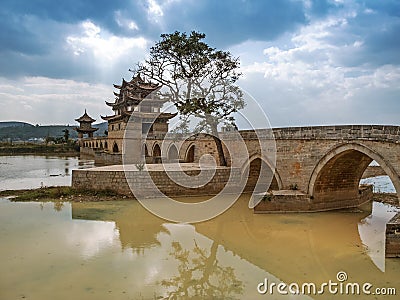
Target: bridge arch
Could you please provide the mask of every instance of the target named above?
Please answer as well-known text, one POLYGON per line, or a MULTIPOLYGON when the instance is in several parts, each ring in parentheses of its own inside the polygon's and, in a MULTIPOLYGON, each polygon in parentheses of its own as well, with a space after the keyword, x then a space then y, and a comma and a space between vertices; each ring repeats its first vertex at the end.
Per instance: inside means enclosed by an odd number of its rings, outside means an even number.
POLYGON ((384 159, 382 155, 366 146, 359 143, 346 143, 338 146, 331 150, 323 157, 319 161, 315 167, 311 175, 308 186, 308 193, 315 202, 349 200, 357 198, 359 193, 359 183, 365 170, 374 159, 377 162, 390 178, 396 190, 398 197, 400 190, 400 177, 396 173, 391 165, 384 159))
POLYGON ((145 143, 143 143, 142 148, 142 156, 147 157, 149 157, 149 153, 148 151, 147 144, 145 143))
MULTIPOLYGON (((270 183, 269 190, 280 190, 283 186, 281 178, 276 168, 266 157, 263 157, 259 154, 254 154, 243 164, 242 169, 242 178, 247 181, 244 191, 247 192, 253 191, 256 185, 259 178, 272 176, 272 179, 270 183), (243 178, 244 174, 248 174, 247 178, 243 178)), ((264 190, 259 192, 265 192, 264 190)))
POLYGON ((173 162, 171 161, 176 162, 179 160, 179 155, 177 147, 176 148, 175 144, 171 144, 169 148, 168 147, 167 156, 167 160, 173 162))
POLYGON ((161 149, 158 143, 155 143, 152 150, 152 156, 155 157, 161 157, 161 149))
POLYGON ((191 143, 187 148, 185 156, 185 162, 189 163, 193 163, 195 159, 195 144, 193 143, 191 143))
POLYGON ((157 142, 153 144, 152 153, 152 163, 161 163, 161 148, 160 146, 157 142))
POLYGON ((119 152, 119 148, 117 143, 115 142, 114 142, 112 150, 113 153, 118 153, 119 152))

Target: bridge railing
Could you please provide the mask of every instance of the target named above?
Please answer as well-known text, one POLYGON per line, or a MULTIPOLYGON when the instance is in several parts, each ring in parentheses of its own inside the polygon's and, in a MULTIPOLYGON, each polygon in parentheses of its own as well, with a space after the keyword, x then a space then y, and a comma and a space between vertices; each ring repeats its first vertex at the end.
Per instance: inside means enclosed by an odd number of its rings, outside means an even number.
MULTIPOLYGON (((357 140, 364 140, 387 141, 396 143, 400 142, 400 126, 386 125, 339 125, 335 126, 316 126, 298 127, 276 128, 272 129, 275 139, 312 139, 357 140)), ((244 130, 239 132, 244 139, 252 139, 256 138, 255 130, 244 130)), ((265 129, 265 131, 271 131, 271 129, 265 129)))

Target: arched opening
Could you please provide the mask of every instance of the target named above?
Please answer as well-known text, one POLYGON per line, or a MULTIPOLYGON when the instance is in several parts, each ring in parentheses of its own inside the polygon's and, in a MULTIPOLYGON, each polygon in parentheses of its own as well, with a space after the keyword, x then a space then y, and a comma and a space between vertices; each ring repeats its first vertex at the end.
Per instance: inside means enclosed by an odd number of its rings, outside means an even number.
POLYGON ((191 145, 187 151, 185 161, 188 163, 192 163, 194 162, 195 154, 195 145, 191 145))
POLYGON ((396 193, 395 188, 390 178, 377 162, 374 159, 367 168, 363 174, 359 185, 366 184, 372 184, 374 192, 381 193, 396 193))
POLYGON ((314 203, 328 203, 349 201, 349 205, 357 201, 361 201, 359 188, 361 179, 369 164, 374 160, 377 162, 390 178, 398 194, 400 187, 400 180, 390 165, 389 166, 380 155, 363 145, 350 143, 338 147, 331 151, 321 159, 315 168, 310 179, 308 191, 314 203))
POLYGON ((95 146, 96 144, 96 148, 98 148, 98 143, 97 140, 95 146))
POLYGON ((144 157, 148 157, 149 156, 148 149, 146 144, 143 144, 142 151, 142 155, 144 155, 144 157))
POLYGON ((107 141, 106 141, 104 146, 106 150, 108 149, 108 145, 107 141))
POLYGON ((103 149, 103 144, 104 143, 100 142, 100 149, 103 149))
POLYGON ((119 151, 119 150, 118 146, 116 142, 114 142, 113 147, 113 153, 118 153, 119 151))
POLYGON ((161 163, 161 150, 160 146, 156 143, 153 148, 153 162, 156 163, 161 163))
POLYGON ((169 149, 168 151, 167 158, 169 162, 178 162, 179 156, 177 148, 174 144, 172 144, 169 149))
POLYGON ((250 161, 245 170, 244 174, 248 173, 246 180, 246 184, 243 192, 251 192, 262 193, 268 191, 275 190, 279 190, 281 186, 281 182, 279 177, 276 171, 274 172, 270 166, 263 160, 259 156, 250 161))

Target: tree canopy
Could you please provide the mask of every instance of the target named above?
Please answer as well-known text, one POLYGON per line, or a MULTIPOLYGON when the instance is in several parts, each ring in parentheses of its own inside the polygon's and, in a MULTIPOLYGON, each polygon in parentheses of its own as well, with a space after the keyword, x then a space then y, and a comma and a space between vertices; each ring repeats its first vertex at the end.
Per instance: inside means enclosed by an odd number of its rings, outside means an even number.
POLYGON ((240 65, 239 58, 233 57, 230 52, 214 49, 205 42, 205 34, 193 31, 189 35, 177 31, 171 34, 162 34, 160 39, 150 50, 149 58, 143 63, 138 65, 138 72, 166 88, 162 95, 174 104, 182 117, 186 121, 192 116, 201 119, 196 127, 196 131, 205 131, 211 133, 216 144, 221 165, 227 165, 221 141, 218 134, 218 125, 222 123, 226 124, 235 125, 232 114, 243 108, 245 104, 242 91, 236 83, 241 74, 238 70, 240 65))

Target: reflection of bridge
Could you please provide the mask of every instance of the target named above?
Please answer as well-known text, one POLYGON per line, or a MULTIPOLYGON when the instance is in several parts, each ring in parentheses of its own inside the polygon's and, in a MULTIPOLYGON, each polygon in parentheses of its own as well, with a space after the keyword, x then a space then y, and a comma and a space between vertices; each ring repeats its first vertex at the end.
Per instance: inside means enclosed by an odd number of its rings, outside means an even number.
MULTIPOLYGON (((161 261, 158 267, 164 266, 163 252, 151 251, 156 247, 172 255, 179 254, 167 243, 172 240, 195 258, 198 253, 194 252, 189 241, 193 241, 205 250, 207 267, 199 268, 197 264, 205 261, 197 260, 196 278, 201 281, 221 265, 228 265, 235 270, 235 274, 243 272, 252 289, 265 277, 273 275, 285 282, 314 282, 318 285, 334 278, 339 269, 344 268, 350 274, 352 282, 372 282, 377 285, 394 285, 398 290, 400 283, 394 279, 398 277, 398 272, 394 261, 389 262, 386 273, 380 272, 362 248, 374 246, 361 239, 360 221, 368 216, 370 212, 362 212, 355 214, 337 214, 329 213, 310 216, 304 215, 271 215, 267 217, 254 216, 247 210, 248 196, 244 194, 230 210, 214 219, 194 225, 197 234, 189 230, 187 225, 180 226, 179 233, 167 230, 172 226, 165 226, 165 221, 153 215, 136 202, 112 203, 72 203, 72 218, 114 221, 122 247, 141 255, 141 261, 151 258, 151 252, 156 253, 161 261), (249 268, 244 271, 239 264, 246 264, 249 268), (163 238, 162 234, 170 235, 169 239, 163 238), (208 237, 205 244, 203 237, 208 237), (228 260, 231 253, 233 258, 228 260), (296 245, 295 252, 292 245, 296 245)), ((174 276, 178 275, 179 281, 174 287, 181 286, 193 278, 187 268, 180 268, 185 276, 173 269, 174 276)), ((168 274, 167 280, 173 278, 168 271, 161 270, 160 275, 168 274)), ((326 296, 322 295, 313 298, 325 300, 326 296)), ((375 232, 372 236, 384 237, 375 232)), ((371 227, 371 231, 375 231, 377 227, 371 227)), ((182 260, 188 257, 181 255, 182 260)), ((143 267, 149 264, 138 264, 143 267)), ((365 228, 371 225, 365 224, 365 228)))
MULTIPOLYGON (((398 194, 400 193, 400 126, 354 125, 345 126, 330 126, 283 128, 272 129, 276 145, 276 165, 268 161, 260 149, 260 143, 254 131, 239 131, 246 144, 250 159, 241 168, 249 170, 245 191, 252 191, 260 174, 261 167, 274 174, 270 189, 274 190, 273 195, 266 201, 261 202, 258 210, 277 211, 298 211, 323 210, 357 206, 366 199, 364 193, 359 190, 359 182, 368 165, 374 160, 378 163, 390 178, 398 194)), ((211 138, 203 137, 187 140, 180 145, 175 145, 173 140, 165 141, 154 139, 146 140, 142 146, 142 150, 147 162, 158 162, 162 157, 170 161, 197 162, 203 154, 212 154, 218 161, 215 148, 211 138)), ((95 188, 115 188, 121 191, 127 188, 126 181, 123 189, 116 180, 107 180, 106 168, 101 170, 105 180, 99 180, 100 175, 88 176, 94 170, 74 170, 73 186, 91 186, 95 188)), ((117 176, 123 182, 124 176, 117 176)), ((116 177, 114 168, 112 176, 116 177)))

